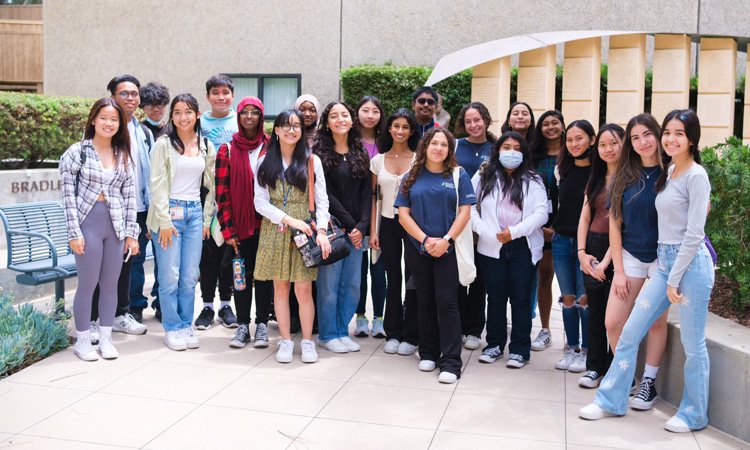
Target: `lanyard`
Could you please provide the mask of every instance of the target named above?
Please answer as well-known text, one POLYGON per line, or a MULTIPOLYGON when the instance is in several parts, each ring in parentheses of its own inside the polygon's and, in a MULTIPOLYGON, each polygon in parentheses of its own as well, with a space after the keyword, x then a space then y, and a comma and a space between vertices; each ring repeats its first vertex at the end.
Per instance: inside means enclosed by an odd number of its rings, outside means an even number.
POLYGON ((546 188, 547 188, 547 195, 549 200, 551 197, 551 183, 552 179, 554 176, 554 170, 550 172, 549 161, 550 157, 546 154, 545 158, 546 174, 548 181, 546 188))
POLYGON ((286 179, 282 178, 282 184, 283 202, 284 210, 286 211, 287 200, 290 194, 290 193, 293 186, 292 184, 288 189, 286 189, 285 184, 285 180, 286 179))

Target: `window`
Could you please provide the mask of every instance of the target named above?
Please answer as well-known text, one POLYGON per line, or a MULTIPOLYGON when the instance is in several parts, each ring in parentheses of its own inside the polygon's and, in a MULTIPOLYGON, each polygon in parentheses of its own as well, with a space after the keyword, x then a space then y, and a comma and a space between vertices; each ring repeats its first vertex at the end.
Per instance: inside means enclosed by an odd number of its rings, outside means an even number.
POLYGON ((235 95, 232 107, 236 110, 238 103, 246 96, 256 96, 263 101, 266 120, 272 120, 284 109, 292 108, 296 99, 301 93, 301 74, 275 74, 271 75, 251 74, 224 74, 233 79, 235 87, 235 95))

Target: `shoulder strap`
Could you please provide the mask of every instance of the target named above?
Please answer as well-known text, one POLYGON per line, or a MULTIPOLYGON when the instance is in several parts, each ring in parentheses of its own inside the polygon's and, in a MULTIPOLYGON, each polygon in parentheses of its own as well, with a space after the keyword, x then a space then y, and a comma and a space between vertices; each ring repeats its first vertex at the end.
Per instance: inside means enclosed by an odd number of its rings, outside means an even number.
POLYGON ((458 216, 459 208, 460 195, 459 190, 460 172, 461 168, 460 167, 456 167, 453 171, 453 179, 457 196, 456 207, 456 216, 458 216))
POLYGON ((148 139, 149 133, 150 130, 146 127, 146 125, 140 122, 139 123, 139 124, 146 138, 145 141, 148 147, 148 149, 149 155, 152 148, 152 144, 150 139, 148 139))
POLYGON ((308 189, 309 209, 312 221, 315 219, 315 214, 314 191, 314 178, 315 176, 313 155, 310 155, 308 159, 308 189))
POLYGON ((77 198, 78 195, 78 188, 80 176, 80 173, 87 160, 87 154, 84 147, 84 139, 82 139, 79 145, 79 155, 81 163, 77 172, 76 173, 76 178, 74 184, 74 193, 77 198))

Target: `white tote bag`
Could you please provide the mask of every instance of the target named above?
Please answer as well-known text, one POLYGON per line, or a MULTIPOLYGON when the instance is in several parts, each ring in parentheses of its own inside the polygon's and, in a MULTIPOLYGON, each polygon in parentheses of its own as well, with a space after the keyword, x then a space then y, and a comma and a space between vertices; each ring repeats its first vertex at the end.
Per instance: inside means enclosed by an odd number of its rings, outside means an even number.
MULTIPOLYGON (((467 223, 459 235, 454 239, 455 243, 455 249, 458 267, 459 281, 462 286, 468 286, 476 279, 476 268, 474 258, 473 238, 470 223, 467 223)), ((453 179, 457 194, 456 213, 456 217, 458 217, 459 211, 459 203, 460 195, 458 190, 460 171, 460 167, 456 167, 453 172, 453 179)))

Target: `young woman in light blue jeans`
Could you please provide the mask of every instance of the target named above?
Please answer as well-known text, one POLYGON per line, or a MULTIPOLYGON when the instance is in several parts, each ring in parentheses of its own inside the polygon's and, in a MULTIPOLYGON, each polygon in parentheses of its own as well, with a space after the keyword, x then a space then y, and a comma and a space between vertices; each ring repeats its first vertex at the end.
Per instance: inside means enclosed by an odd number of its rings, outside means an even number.
POLYGON ((210 226, 215 209, 215 190, 214 185, 215 151, 212 143, 206 139, 201 139, 197 133, 200 127, 198 119, 199 112, 197 100, 191 94, 180 94, 173 99, 170 113, 171 131, 156 142, 151 154, 151 200, 147 221, 147 225, 153 237, 159 238, 155 247, 157 262, 159 266, 159 294, 166 345, 173 350, 182 350, 199 347, 199 341, 192 329, 196 283, 197 284, 203 239, 210 238, 210 226), (201 205, 201 185, 206 189, 204 209, 201 205))
POLYGON ((677 413, 665 423, 665 429, 674 432, 687 432, 704 428, 708 424, 709 362, 705 341, 705 327, 709 301, 714 282, 714 272, 711 257, 704 242, 704 230, 711 189, 708 177, 700 162, 699 146, 700 124, 697 116, 692 110, 674 110, 663 121, 661 141, 667 154, 672 157, 673 164, 656 182, 659 239, 657 272, 642 290, 620 337, 613 363, 601 384, 593 403, 581 409, 578 414, 584 419, 595 420, 605 417, 624 415, 627 410, 628 390, 634 374, 638 347, 651 326, 673 303, 679 310, 681 340, 686 354, 683 397, 677 413))

